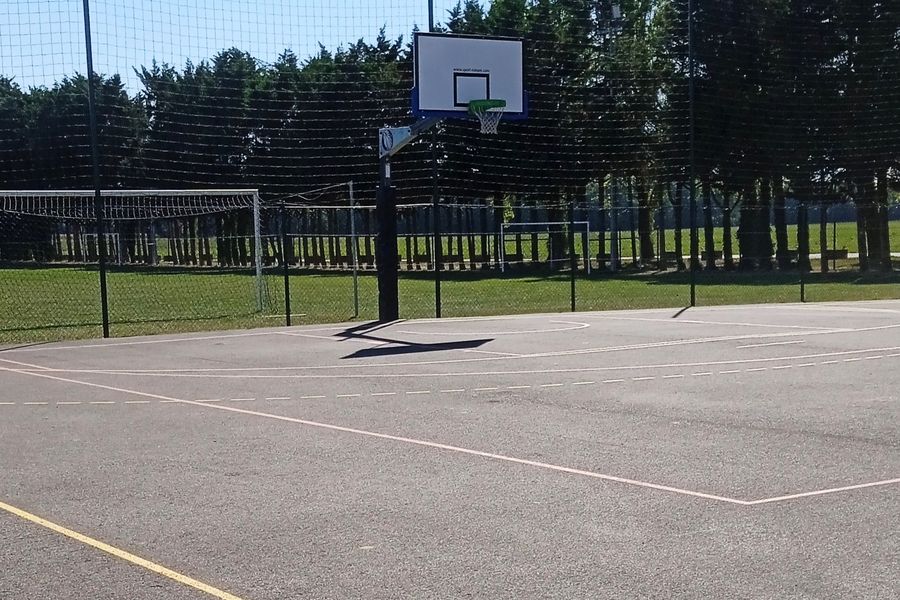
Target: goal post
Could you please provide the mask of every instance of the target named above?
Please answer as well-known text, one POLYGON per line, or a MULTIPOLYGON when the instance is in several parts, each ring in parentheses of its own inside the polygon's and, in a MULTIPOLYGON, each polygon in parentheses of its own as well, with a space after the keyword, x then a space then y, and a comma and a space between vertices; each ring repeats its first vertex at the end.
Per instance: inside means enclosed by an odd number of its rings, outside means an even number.
POLYGON ((589 221, 545 221, 541 222, 522 222, 500 223, 500 260, 501 272, 505 273, 507 264, 506 239, 509 234, 551 234, 557 228, 561 230, 574 229, 569 233, 575 236, 575 231, 579 229, 584 232, 585 238, 582 250, 587 275, 591 273, 591 267, 590 254, 588 250, 591 230, 589 221))
MULTIPOLYGON (((175 231, 191 220, 243 213, 253 224, 245 234, 252 237, 252 265, 255 283, 254 297, 257 311, 262 312, 267 304, 267 290, 263 274, 263 252, 260 195, 258 189, 144 189, 140 190, 101 190, 102 221, 113 230, 105 228, 104 237, 106 244, 96 244, 98 253, 105 246, 107 254, 112 254, 119 265, 123 263, 123 239, 117 230, 128 222, 133 226, 140 224, 149 231, 146 262, 152 265, 158 264, 157 230, 166 224, 175 231)), ((84 239, 97 239, 95 191, 83 190, 0 190, 0 260, 39 260, 61 260, 51 252, 49 258, 31 249, 39 241, 28 237, 37 222, 42 237, 53 238, 75 230, 84 239)), ((69 255, 64 258, 74 262, 93 262, 83 251, 80 257, 69 255)))
POLYGON ((354 319, 360 317, 360 272, 361 268, 359 222, 372 207, 358 204, 354 180, 347 181, 293 193, 277 198, 272 202, 285 211, 286 226, 285 237, 288 244, 293 245, 299 238, 301 242, 302 266, 309 268, 341 268, 345 266, 352 271, 352 314, 354 319), (303 238, 331 238, 335 248, 329 247, 327 257, 324 249, 319 252, 313 247, 313 260, 309 261, 309 254, 305 249, 303 238), (319 224, 318 216, 324 218, 327 223, 319 224))

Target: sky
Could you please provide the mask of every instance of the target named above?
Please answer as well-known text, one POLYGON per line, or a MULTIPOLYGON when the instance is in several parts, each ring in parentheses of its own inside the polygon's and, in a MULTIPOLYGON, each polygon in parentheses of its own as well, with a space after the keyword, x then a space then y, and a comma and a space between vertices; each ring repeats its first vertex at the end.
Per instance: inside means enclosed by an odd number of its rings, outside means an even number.
MULTIPOLYGON (((132 67, 151 64, 153 60, 181 67, 188 59, 196 63, 230 47, 237 47, 266 62, 272 62, 287 48, 303 59, 317 52, 320 43, 331 50, 359 39, 373 40, 383 26, 392 39, 402 34, 408 40, 415 25, 426 31, 428 24, 428 0, 90 0, 91 22, 95 71, 105 74, 120 73, 131 93, 138 90, 138 82, 132 67)), ((21 87, 47 86, 67 75, 86 72, 82 0, 0 0, 0 76, 12 77, 21 87)), ((458 0, 433 0, 437 22, 444 22, 448 11, 458 0)))

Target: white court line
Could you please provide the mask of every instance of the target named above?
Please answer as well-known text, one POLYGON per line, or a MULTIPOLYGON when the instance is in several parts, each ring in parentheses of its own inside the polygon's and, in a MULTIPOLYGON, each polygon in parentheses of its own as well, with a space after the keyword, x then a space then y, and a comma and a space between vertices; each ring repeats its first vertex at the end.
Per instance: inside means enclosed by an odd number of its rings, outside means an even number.
POLYGON ((124 404, 148 404, 151 402, 148 400, 140 400, 136 401, 125 401, 124 404))
MULTIPOLYGON (((189 368, 181 369, 46 369, 50 372, 63 373, 92 373, 134 375, 139 374, 162 375, 169 374, 275 372, 294 371, 338 370, 376 368, 394 368, 403 367, 517 360, 575 356, 632 350, 637 350, 755 339, 767 339, 785 337, 797 337, 798 333, 774 333, 682 339, 620 346, 613 346, 528 354, 518 356, 448 359, 429 361, 414 361, 390 363, 321 365, 274 367, 189 368)), ((844 329, 826 329, 814 332, 803 332, 803 336, 850 333, 900 328, 900 324, 848 330, 844 329)), ((895 347, 864 350, 854 352, 882 351, 897 350, 899 346, 895 347)), ((830 354, 818 354, 806 356, 812 358, 828 355, 843 355, 851 352, 835 352, 830 354)), ((418 376, 406 374, 390 375, 389 377, 418 376)), ((752 359, 729 361, 736 363, 754 360, 752 359)), ((349 373, 333 377, 353 377, 349 373)), ((786 358, 806 358, 802 356, 786 358)))
MULTIPOLYGON (((173 402, 271 419, 328 430, 387 440, 510 463, 623 484, 632 486, 732 504, 746 506, 749 502, 723 496, 615 476, 526 459, 418 439, 347 427, 227 406, 207 404, 123 388, 69 379, 36 372, 22 372, 23 374, 123 393, 153 398, 163 401, 173 402)), ((0 368, 7 371, 12 369, 0 368)))
MULTIPOLYGON (((126 375, 161 378, 257 379, 383 379, 463 377, 520 375, 605 372, 616 371, 688 368, 752 364, 793 360, 805 360, 836 356, 843 356, 900 349, 900 346, 884 348, 876 348, 774 357, 737 359, 686 363, 664 363, 594 367, 583 367, 497 371, 484 371, 425 373, 377 373, 311 374, 254 374, 243 372, 239 374, 222 373, 215 370, 211 372, 176 372, 85 370, 51 369, 41 372, 63 374, 75 374, 126 375)), ((27 374, 37 371, 22 369, 6 369, 12 372, 27 374)), ((863 358, 849 358, 842 362, 854 362, 863 360, 863 358)))
MULTIPOLYGON (((887 309, 881 308, 855 307, 844 305, 838 305, 827 303, 809 303, 801 305, 761 305, 760 308, 766 308, 770 309, 777 308, 791 310, 796 310, 838 312, 863 313, 883 313, 900 314, 900 310, 887 309)), ((867 302, 882 302, 880 301, 855 301, 853 302, 863 304, 867 302)), ((726 307, 715 307, 719 309, 726 307)))
POLYGON ((849 491, 890 485, 895 484, 900 484, 900 478, 896 478, 880 481, 821 490, 787 495, 746 502, 752 506, 797 499, 830 494, 849 491))
POLYGON ((760 328, 814 330, 826 329, 824 327, 793 325, 785 325, 754 323, 740 322, 707 321, 703 320, 675 318, 651 318, 629 317, 621 317, 613 315, 597 315, 598 318, 609 320, 615 320, 668 323, 673 324, 691 324, 714 325, 731 326, 754 327, 760 328))
POLYGON ((390 342, 382 341, 378 341, 366 339, 354 336, 343 336, 339 337, 308 334, 297 332, 280 331, 274 333, 277 335, 308 338, 330 341, 337 343, 349 341, 353 341, 368 345, 379 346, 386 345, 390 342))
POLYGON ((69 379, 36 372, 19 372, 27 375, 135 395, 154 398, 164 402, 192 405, 288 422, 325 429, 383 439, 487 458, 494 460, 513 463, 634 486, 744 506, 754 506, 823 495, 900 483, 900 478, 862 484, 813 491, 749 501, 630 479, 551 464, 422 440, 357 429, 227 406, 205 404, 194 401, 177 399, 150 393, 69 379))
MULTIPOLYGON (((550 333, 571 331, 585 329, 592 326, 588 323, 569 321, 555 321, 551 320, 550 323, 564 324, 573 325, 570 327, 539 329, 525 330, 502 331, 498 332, 480 331, 425 332, 421 331, 400 330, 395 333, 415 335, 457 336, 475 335, 490 336, 499 336, 550 333)), ((429 323, 443 323, 440 321, 429 321, 429 323)))
POLYGON ((371 393, 370 395, 374 397, 387 396, 393 396, 397 394, 397 392, 379 392, 375 393, 371 393))
POLYGON ((503 352, 490 351, 474 349, 461 349, 462 352, 473 353, 477 353, 497 356, 512 357, 521 357, 524 355, 515 353, 503 352))
POLYGON ((228 334, 175 338, 127 341, 87 344, 64 346, 50 346, 44 345, 36 347, 22 348, 13 348, 3 351, 4 353, 13 352, 41 352, 61 350, 75 350, 140 345, 160 344, 182 342, 211 340, 263 336, 275 334, 279 332, 267 331, 262 332, 255 332, 235 334, 228 334))
POLYGON ((28 406, 44 406, 48 404, 47 402, 24 402, 21 404, 28 406))
POLYGON ((794 341, 789 341, 775 342, 756 344, 745 345, 737 346, 736 349, 744 349, 765 347, 772 346, 790 345, 795 344, 800 344, 805 343, 805 340, 796 340, 794 341))
POLYGON ((52 369, 39 365, 17 361, 15 361, 8 359, 2 359, 6 362, 17 365, 41 371, 47 371, 52 369))
POLYGON ((282 396, 280 397, 266 397, 265 400, 270 401, 290 400, 290 397, 282 396))

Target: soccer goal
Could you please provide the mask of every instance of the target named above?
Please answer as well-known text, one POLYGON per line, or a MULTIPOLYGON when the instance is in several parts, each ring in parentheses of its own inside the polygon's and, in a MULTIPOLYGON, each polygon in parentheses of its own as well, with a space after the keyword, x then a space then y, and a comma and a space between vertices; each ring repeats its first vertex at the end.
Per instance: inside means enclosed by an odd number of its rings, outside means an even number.
POLYGON ((104 236, 101 241, 98 231, 95 196, 93 190, 30 190, 0 191, 0 260, 9 262, 96 263, 102 253, 110 263, 120 265, 179 266, 253 268, 255 275, 255 293, 257 309, 261 311, 266 304, 267 292, 263 274, 264 252, 261 233, 260 197, 256 189, 199 189, 195 190, 103 190, 101 197, 104 236))
POLYGON ((559 239, 566 240, 567 232, 573 236, 581 232, 581 241, 577 244, 577 238, 571 241, 577 255, 583 262, 587 273, 591 274, 591 264, 588 249, 590 237, 590 221, 549 221, 547 222, 523 222, 501 223, 499 235, 500 239, 501 271, 505 272, 508 265, 521 264, 566 264, 572 262, 570 242, 564 242, 562 251, 557 257, 551 249, 554 236, 563 236, 559 239))

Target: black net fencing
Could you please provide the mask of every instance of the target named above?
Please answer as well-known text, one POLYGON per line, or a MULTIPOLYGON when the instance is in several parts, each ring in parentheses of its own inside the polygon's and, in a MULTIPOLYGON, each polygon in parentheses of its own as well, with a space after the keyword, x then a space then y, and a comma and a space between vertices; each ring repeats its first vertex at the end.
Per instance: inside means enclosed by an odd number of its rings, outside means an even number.
POLYGON ((392 180, 396 188, 401 317, 454 316, 768 302, 900 298, 900 10, 893 3, 687 0, 438 0, 232 1, 225 4, 177 0, 138 4, 122 0, 89 1, 94 72, 87 76, 83 1, 11 0, 0 7, 0 220, 0 343, 102 335, 101 271, 107 274, 110 330, 115 335, 283 324, 291 311, 294 323, 340 322, 378 317, 376 189, 379 183, 378 129, 412 124, 413 32, 426 31, 523 38, 529 119, 501 122, 497 136, 480 135, 476 121, 444 120, 392 159, 392 180), (103 191, 103 218, 93 212, 93 189, 103 191), (259 208, 238 199, 238 190, 254 190, 259 208), (93 91, 96 127, 89 127, 89 88, 93 91), (212 189, 230 192, 235 198, 209 200, 212 189))

